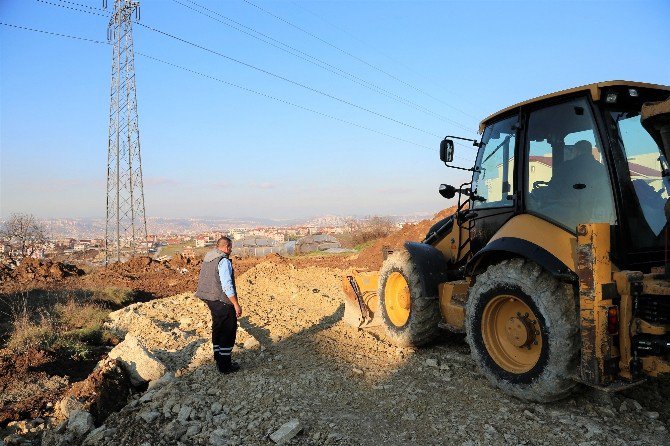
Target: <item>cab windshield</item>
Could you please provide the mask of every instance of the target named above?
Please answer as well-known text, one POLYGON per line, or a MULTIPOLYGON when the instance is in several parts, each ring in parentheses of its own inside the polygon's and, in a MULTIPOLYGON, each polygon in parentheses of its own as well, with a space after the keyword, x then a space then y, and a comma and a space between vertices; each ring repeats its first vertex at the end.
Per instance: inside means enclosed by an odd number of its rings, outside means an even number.
POLYGON ((655 236, 659 236, 667 221, 664 209, 669 196, 670 185, 668 177, 663 177, 662 172, 668 169, 668 162, 661 153, 657 144, 641 124, 639 111, 609 111, 610 115, 616 126, 619 140, 625 155, 630 176, 646 223, 655 236))

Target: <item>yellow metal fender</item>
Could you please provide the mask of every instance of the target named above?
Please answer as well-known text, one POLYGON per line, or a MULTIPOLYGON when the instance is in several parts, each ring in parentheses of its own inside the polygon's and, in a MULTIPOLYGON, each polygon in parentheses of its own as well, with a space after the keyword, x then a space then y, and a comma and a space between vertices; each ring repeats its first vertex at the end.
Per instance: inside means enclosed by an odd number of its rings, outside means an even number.
POLYGON ((577 263, 576 256, 577 240, 576 236, 561 228, 538 217, 527 214, 521 214, 510 219, 491 239, 484 248, 477 253, 469 263, 467 269, 468 276, 477 271, 481 265, 486 264, 485 259, 490 255, 499 252, 511 252, 529 258, 549 270, 552 274, 571 275, 576 279, 577 263))

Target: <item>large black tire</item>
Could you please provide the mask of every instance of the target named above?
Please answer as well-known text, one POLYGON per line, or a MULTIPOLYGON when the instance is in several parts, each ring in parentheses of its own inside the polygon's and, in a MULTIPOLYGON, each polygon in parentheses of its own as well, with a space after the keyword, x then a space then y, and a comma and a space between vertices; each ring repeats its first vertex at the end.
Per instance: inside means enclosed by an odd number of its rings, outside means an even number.
POLYGON ((550 402, 567 396, 577 385, 571 377, 577 370, 580 347, 578 309, 575 290, 572 285, 560 282, 535 263, 522 259, 511 259, 491 266, 476 278, 476 284, 471 288, 466 308, 466 338, 471 350, 471 355, 481 371, 493 385, 498 387, 506 393, 521 399, 538 402, 550 402), (523 373, 513 373, 503 368, 493 359, 484 342, 482 319, 485 307, 497 297, 510 295, 520 300, 530 308, 536 317, 541 333, 541 338, 539 358, 531 370, 523 373))
POLYGON ((378 285, 379 306, 381 317, 389 337, 394 343, 400 346, 420 346, 428 344, 436 338, 440 331, 438 325, 440 321, 439 302, 435 296, 425 296, 423 279, 418 268, 407 251, 403 250, 395 252, 387 258, 380 271, 378 285), (410 297, 409 317, 404 325, 398 326, 393 323, 387 312, 385 289, 389 278, 394 273, 400 273, 408 285, 410 297))

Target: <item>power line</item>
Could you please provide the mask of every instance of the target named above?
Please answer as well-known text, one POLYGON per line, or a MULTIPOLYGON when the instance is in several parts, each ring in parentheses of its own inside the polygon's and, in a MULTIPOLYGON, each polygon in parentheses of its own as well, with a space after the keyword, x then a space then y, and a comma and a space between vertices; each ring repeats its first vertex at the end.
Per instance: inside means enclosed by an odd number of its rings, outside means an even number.
MULTIPOLYGON (((421 73, 414 70, 406 64, 394 58, 385 52, 367 42, 364 41, 342 27, 335 24, 296 1, 291 1, 295 6, 305 11, 337 30, 343 33, 353 39, 373 49, 396 64, 400 65, 411 73, 419 76, 429 81, 450 94, 454 94, 456 93, 445 88, 433 79, 421 73)), ((479 118, 472 115, 459 108, 451 107, 464 115, 477 120, 479 118)))
POLYGON ((431 147, 385 133, 354 122, 350 121, 307 107, 246 87, 206 74, 199 72, 195 70, 163 60, 137 51, 137 54, 147 58, 196 75, 225 84, 254 94, 310 112, 314 113, 318 115, 344 123, 384 136, 419 147, 434 150, 431 147))
MULTIPOLYGON (((323 96, 366 112, 431 136, 440 137, 440 135, 428 131, 378 112, 344 99, 294 80, 248 63, 204 46, 140 22, 133 22, 136 24, 147 29, 180 42, 210 53, 225 59, 291 84, 323 96)), ((40 2, 72 10, 99 15, 92 11, 87 11, 56 4, 43 0, 36 0, 40 2)))
POLYGON ((105 9, 83 4, 70 1, 66 0, 57 0, 61 3, 65 3, 77 6, 88 8, 94 10, 102 11, 106 11, 105 9))
MULTIPOLYGON (((423 148, 433 150, 431 147, 405 139, 350 121, 313 109, 246 87, 179 65, 155 57, 148 54, 137 51, 136 54, 151 60, 206 78, 276 101, 282 103, 334 120, 344 123, 399 141, 423 148)), ((61 37, 109 46, 109 42, 61 33, 42 30, 23 26, 0 22, 1 25, 18 29, 40 33, 53 36, 61 37)))
MULTIPOLYGON (((70 6, 55 3, 44 0, 35 0, 38 2, 58 7, 63 8, 74 11, 82 12, 98 16, 110 18, 110 13, 99 13, 92 10, 84 10, 70 6)), ((66 2, 69 3, 74 3, 72 2, 66 2)), ((84 6, 83 4, 79 6, 84 6)), ((65 0, 58 0, 63 1, 65 0)))
POLYGON ((84 37, 77 36, 37 29, 32 28, 23 26, 0 22, 0 26, 1 25, 18 29, 24 30, 55 36, 68 38, 78 40, 85 41, 93 43, 107 45, 111 45, 105 41, 101 41, 84 37))
POLYGON ((452 105, 409 83, 380 68, 349 52, 327 41, 297 25, 275 14, 248 0, 241 0, 276 19, 296 29, 321 42, 354 59, 379 72, 424 95, 448 107, 460 112, 463 112, 452 105))
MULTIPOLYGON (((136 54, 146 58, 187 72, 202 77, 252 93, 272 100, 281 103, 303 110, 343 123, 377 134, 402 142, 433 151, 436 150, 434 148, 383 132, 358 123, 337 117, 290 101, 237 84, 225 80, 220 78, 197 71, 187 67, 163 60, 158 58, 138 51, 136 54)), ((462 158, 459 157, 462 161, 471 162, 462 158)))
POLYGON ((294 80, 288 78, 265 69, 256 66, 224 54, 220 52, 166 32, 140 22, 136 22, 136 24, 152 31, 194 47, 226 59, 254 70, 291 84, 358 109, 366 112, 431 136, 440 137, 436 134, 425 130, 399 120, 344 99, 294 80))
POLYGON ((208 8, 192 0, 186 0, 190 3, 200 8, 224 19, 224 21, 212 16, 193 7, 185 4, 178 0, 171 0, 174 2, 197 13, 209 18, 242 33, 323 69, 391 99, 421 112, 437 117, 449 123, 466 131, 473 131, 471 129, 459 122, 433 111, 410 100, 396 94, 362 78, 333 65, 259 31, 234 20, 218 12, 208 8))
MULTIPOLYGON (((386 133, 363 125, 352 121, 347 120, 307 107, 240 85, 179 65, 169 62, 163 60, 141 52, 137 51, 136 54, 141 56, 190 73, 212 80, 282 103, 343 123, 408 144, 430 150, 434 150, 432 147, 386 133)), ((83 37, 31 28, 23 26, 0 22, 0 25, 55 36, 90 42, 95 44, 110 45, 108 41, 101 41, 83 37)), ((455 157, 466 163, 473 162, 459 156, 455 157)))
MULTIPOLYGON (((293 80, 247 63, 211 49, 155 28, 140 22, 135 21, 134 23, 145 28, 157 33, 197 48, 263 73, 329 98, 388 120, 434 137, 440 137, 440 135, 433 133, 367 108, 356 104, 350 101, 343 99, 293 80)), ((93 11, 84 10, 50 2, 45 0, 36 0, 39 2, 74 11, 101 16, 109 17, 108 15, 100 14, 93 11)), ((455 143, 464 147, 469 147, 459 143, 455 143)))

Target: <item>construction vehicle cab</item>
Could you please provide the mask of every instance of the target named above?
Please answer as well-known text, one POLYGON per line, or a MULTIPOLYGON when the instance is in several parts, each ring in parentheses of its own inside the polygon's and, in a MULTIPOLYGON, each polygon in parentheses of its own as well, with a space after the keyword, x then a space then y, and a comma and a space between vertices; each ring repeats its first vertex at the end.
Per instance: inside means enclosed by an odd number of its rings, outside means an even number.
MULTIPOLYGON (((440 327, 465 334, 475 361, 490 381, 511 395, 535 401, 547 401, 565 396, 579 382, 598 387, 623 388, 640 382, 646 377, 670 372, 670 280, 668 264, 668 226, 670 178, 667 161, 670 150, 670 87, 623 81, 611 81, 574 88, 516 104, 486 118, 480 125, 481 139, 473 142, 478 149, 471 182, 456 186, 442 185, 439 192, 446 197, 458 196, 458 208, 455 214, 433 226, 422 243, 405 243, 405 249, 389 256, 379 272, 360 273, 348 283, 377 282, 377 294, 361 299, 360 293, 345 285, 350 301, 363 309, 375 306, 359 322, 382 321, 392 339, 403 345, 422 345, 434 339, 440 327)), ((453 159, 454 143, 447 137, 440 147, 440 158, 447 164, 453 159)))

